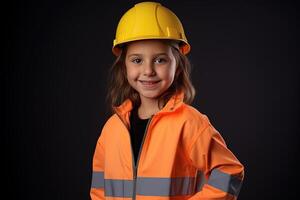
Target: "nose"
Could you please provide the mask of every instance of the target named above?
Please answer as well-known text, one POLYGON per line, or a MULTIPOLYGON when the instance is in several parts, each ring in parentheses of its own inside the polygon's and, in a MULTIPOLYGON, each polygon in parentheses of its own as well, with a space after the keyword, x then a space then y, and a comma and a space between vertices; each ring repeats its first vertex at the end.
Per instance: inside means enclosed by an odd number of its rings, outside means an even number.
POLYGON ((155 75, 154 64, 152 62, 148 62, 144 64, 143 69, 143 74, 146 76, 151 76, 155 75))

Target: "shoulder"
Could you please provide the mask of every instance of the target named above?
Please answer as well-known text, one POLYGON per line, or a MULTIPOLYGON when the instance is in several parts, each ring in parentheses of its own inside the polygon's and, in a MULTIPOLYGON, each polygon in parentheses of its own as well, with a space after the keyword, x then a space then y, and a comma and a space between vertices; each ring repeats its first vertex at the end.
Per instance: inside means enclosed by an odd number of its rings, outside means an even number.
POLYGON ((181 107, 178 111, 178 117, 182 119, 180 120, 176 120, 176 124, 181 124, 181 129, 183 146, 185 147, 187 152, 189 152, 192 146, 199 137, 201 136, 202 138, 205 137, 205 134, 202 134, 206 131, 204 130, 208 130, 211 125, 211 124, 207 115, 201 112, 193 106, 183 103, 181 107), (181 121, 181 123, 178 122, 181 121))
POLYGON ((209 119, 207 115, 199 111, 199 110, 192 106, 187 104, 183 104, 182 109, 182 117, 185 119, 186 123, 191 124, 189 125, 195 126, 201 129, 202 128, 208 126, 210 123, 209 119))
POLYGON ((114 114, 110 116, 105 123, 103 127, 103 130, 113 127, 120 123, 120 120, 118 116, 116 115, 118 114, 114 114))
POLYGON ((101 130, 100 137, 101 137, 103 141, 105 141, 112 137, 114 137, 115 134, 118 134, 123 131, 126 131, 127 128, 126 127, 121 120, 117 114, 113 114, 107 119, 103 126, 101 130))
POLYGON ((120 130, 120 126, 121 127, 123 122, 120 119, 117 114, 112 114, 114 115, 110 116, 104 124, 102 128, 101 133, 102 137, 106 137, 105 138, 115 132, 119 132, 117 131, 120 130))
POLYGON ((193 135, 193 141, 200 136, 202 137, 200 138, 206 138, 206 139, 214 137, 216 137, 223 141, 222 137, 218 130, 214 127, 210 121, 208 116, 205 114, 204 114, 195 108, 195 107, 188 105, 185 104, 184 113, 185 111, 186 120, 185 122, 188 129, 192 130, 191 132, 197 133, 193 135))

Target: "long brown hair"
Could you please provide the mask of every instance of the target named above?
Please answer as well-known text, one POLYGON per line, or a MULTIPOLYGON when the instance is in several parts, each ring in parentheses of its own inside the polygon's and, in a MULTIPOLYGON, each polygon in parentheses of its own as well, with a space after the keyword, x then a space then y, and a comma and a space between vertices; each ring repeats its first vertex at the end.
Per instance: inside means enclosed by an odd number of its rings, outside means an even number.
MULTIPOLYGON (((127 80, 125 61, 127 49, 125 45, 121 50, 121 52, 113 64, 110 69, 110 78, 108 88, 108 92, 107 99, 112 108, 118 106, 123 103, 126 99, 130 99, 134 106, 139 106, 141 102, 138 92, 131 87, 127 80)), ((191 104, 194 98, 195 94, 195 90, 190 79, 191 65, 188 58, 180 52, 177 48, 172 45, 170 45, 174 56, 176 61, 177 67, 173 83, 168 89, 167 91, 162 94, 159 98, 159 105, 164 105, 170 98, 173 95, 177 92, 184 92, 184 103, 191 104)))

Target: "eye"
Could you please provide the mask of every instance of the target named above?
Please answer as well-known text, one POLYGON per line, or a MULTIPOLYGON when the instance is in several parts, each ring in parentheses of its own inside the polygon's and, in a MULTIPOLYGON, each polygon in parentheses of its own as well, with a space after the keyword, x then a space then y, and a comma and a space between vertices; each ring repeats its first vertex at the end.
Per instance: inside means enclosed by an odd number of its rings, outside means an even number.
POLYGON ((139 58, 135 58, 130 61, 136 64, 140 64, 142 61, 143 60, 139 58))
POLYGON ((167 59, 163 58, 157 58, 156 60, 155 58, 155 63, 160 64, 166 63, 167 61, 167 59))

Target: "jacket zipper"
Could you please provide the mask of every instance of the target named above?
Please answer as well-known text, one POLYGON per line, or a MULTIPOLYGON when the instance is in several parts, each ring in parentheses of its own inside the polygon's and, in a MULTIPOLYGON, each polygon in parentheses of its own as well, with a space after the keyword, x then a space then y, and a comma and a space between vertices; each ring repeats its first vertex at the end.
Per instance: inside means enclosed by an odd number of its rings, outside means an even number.
MULTIPOLYGON (((148 128, 150 124, 153 117, 151 117, 148 121, 145 129, 141 145, 140 147, 138 156, 136 165, 134 167, 134 175, 133 180, 134 178, 133 193, 133 200, 137 199, 136 198, 136 189, 137 173, 138 167, 141 151, 143 147, 144 142, 148 131, 148 128)), ((132 153, 133 155, 133 152, 132 153)))
POLYGON ((132 145, 131 140, 130 131, 127 126, 125 122, 122 120, 121 116, 117 115, 128 131, 128 132, 130 139, 130 144, 132 157, 133 175, 133 200, 137 199, 136 198, 136 185, 138 165, 140 157, 140 155, 144 142, 145 139, 147 134, 147 131, 151 121, 152 121, 153 116, 148 120, 144 133, 142 142, 140 147, 138 156, 137 161, 137 163, 135 163, 135 159, 132 145))

